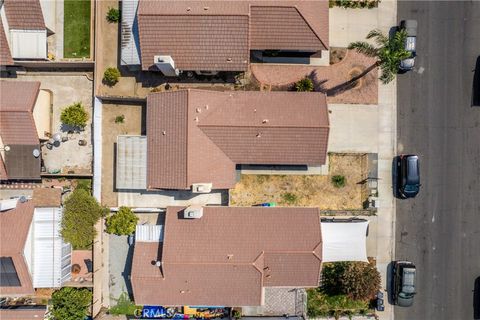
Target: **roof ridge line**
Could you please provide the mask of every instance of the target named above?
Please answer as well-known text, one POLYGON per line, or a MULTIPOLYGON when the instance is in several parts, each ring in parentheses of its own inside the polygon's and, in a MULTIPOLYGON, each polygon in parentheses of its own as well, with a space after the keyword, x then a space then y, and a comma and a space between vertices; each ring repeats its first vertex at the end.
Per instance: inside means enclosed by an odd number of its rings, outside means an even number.
POLYGON ((294 7, 304 21, 323 46, 324 46, 325 50, 327 50, 329 49, 325 44, 319 35, 314 29, 309 22, 302 13, 301 10, 299 10, 297 5, 292 6, 294 7))

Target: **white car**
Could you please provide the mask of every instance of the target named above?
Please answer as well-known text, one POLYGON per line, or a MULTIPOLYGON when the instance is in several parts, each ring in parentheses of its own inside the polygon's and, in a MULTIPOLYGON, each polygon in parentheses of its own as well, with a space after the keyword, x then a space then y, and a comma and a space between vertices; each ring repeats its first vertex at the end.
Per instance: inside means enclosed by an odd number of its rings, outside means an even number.
POLYGON ((405 50, 411 53, 411 56, 401 61, 400 66, 400 70, 405 71, 409 71, 413 69, 415 61, 416 53, 416 44, 417 28, 418 24, 416 20, 403 20, 400 25, 400 29, 407 31, 407 37, 405 43, 405 50))

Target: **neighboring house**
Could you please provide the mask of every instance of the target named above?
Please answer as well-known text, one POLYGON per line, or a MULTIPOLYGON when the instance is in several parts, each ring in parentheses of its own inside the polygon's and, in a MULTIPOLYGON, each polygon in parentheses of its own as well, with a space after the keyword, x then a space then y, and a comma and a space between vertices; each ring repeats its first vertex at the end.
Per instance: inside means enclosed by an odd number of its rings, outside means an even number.
POLYGON ((236 182, 236 165, 271 165, 320 166, 326 163, 329 128, 328 113, 325 95, 321 93, 277 92, 221 92, 202 90, 180 90, 168 92, 150 94, 147 98, 147 137, 119 136, 117 146, 117 172, 116 185, 118 189, 191 189, 195 192, 209 192, 209 189, 228 189, 233 187, 236 182))
POLYGON ((251 59, 255 61, 279 61, 298 58, 305 63, 310 63, 310 57, 321 57, 323 51, 328 50, 329 29, 328 1, 279 0, 275 1, 261 0, 189 1, 180 1, 162 0, 158 1, 138 0, 122 1, 122 16, 121 65, 141 65, 142 70, 162 71, 166 76, 176 76, 181 71, 211 72, 226 71, 247 71, 251 59))
POLYGON ((1 23, 0 31, 3 33, 0 37, 0 41, 2 56, 1 65, 13 65, 11 58, 18 60, 43 60, 47 59, 47 29, 45 24, 41 6, 39 0, 4 0, 0 9, 1 23), (9 49, 10 55, 6 54, 6 49, 9 49), (8 46, 4 43, 6 38, 8 46))
POLYGON ((62 190, 57 188, 34 189, 32 200, 21 198, 4 200, 0 200, 0 262, 1 266, 0 285, 0 297, 12 297, 29 295, 33 294, 35 288, 59 288, 66 282, 70 280, 71 258, 71 246, 63 241, 60 235, 60 226, 62 214, 61 197, 62 190))
POLYGON ((6 81, 0 81, 0 180, 40 180, 40 174, 41 157, 40 150, 40 140, 46 140, 51 130, 51 115, 50 106, 51 100, 50 93, 45 90, 40 90, 40 82, 6 81))
POLYGON ((46 318, 45 313, 46 315, 46 306, 15 306, 17 307, 4 308, 6 309, 0 308, 0 319, 5 320, 42 320, 46 318))
POLYGON ((329 261, 366 261, 366 239, 367 221, 337 223, 327 223, 325 235, 319 212, 317 208, 259 207, 167 207, 164 226, 137 225, 131 275, 131 279, 135 303, 142 305, 156 305, 171 306, 188 305, 217 306, 261 306, 264 302, 264 287, 282 287, 301 288, 318 286, 323 256, 327 257, 329 261), (338 235, 328 231, 337 231, 338 235))

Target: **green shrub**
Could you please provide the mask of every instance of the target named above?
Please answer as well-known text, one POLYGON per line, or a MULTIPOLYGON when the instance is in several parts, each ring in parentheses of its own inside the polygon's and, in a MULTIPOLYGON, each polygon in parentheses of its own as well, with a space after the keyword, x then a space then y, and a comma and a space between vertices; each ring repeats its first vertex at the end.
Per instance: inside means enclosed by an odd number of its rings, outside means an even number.
POLYGON ((119 70, 117 68, 113 67, 110 67, 106 69, 104 73, 103 80, 104 83, 109 86, 113 86, 118 82, 121 75, 119 70))
POLYGON ((340 188, 344 187, 346 183, 346 179, 345 176, 340 175, 336 175, 332 177, 331 181, 335 188, 340 188))
POLYGON ((282 194, 282 198, 284 201, 285 202, 289 204, 294 204, 297 200, 297 196, 295 194, 288 192, 282 194))
POLYGON ((372 264, 364 262, 338 262, 334 263, 324 263, 322 271, 322 283, 321 292, 329 296, 345 295, 354 300, 368 301, 374 297, 376 293, 380 288, 380 275, 377 269, 372 264))
POLYGON ((134 316, 135 314, 135 310, 140 309, 142 307, 135 305, 135 303, 130 300, 127 294, 128 293, 123 292, 117 300, 117 304, 109 309, 109 314, 114 315, 121 315, 134 316))
POLYGON ((365 301, 356 301, 345 295, 328 296, 322 292, 318 289, 307 289, 307 313, 309 317, 325 317, 329 316, 338 317, 345 315, 366 314, 369 307, 369 302, 365 301))
POLYGON ((81 103, 78 102, 66 107, 61 113, 61 123, 74 127, 81 128, 85 128, 88 118, 88 114, 81 103))
POLYGON ((118 213, 112 214, 106 218, 106 232, 110 234, 123 235, 128 235, 132 234, 135 230, 137 223, 139 219, 133 212, 130 208, 126 207, 120 207, 118 213))
POLYGON ((83 288, 65 287, 55 291, 52 295, 51 306, 51 319, 58 320, 72 320, 85 319, 88 314, 88 307, 90 306, 92 299, 92 294, 90 290, 83 288))
POLYGON ((304 78, 295 83, 295 90, 299 92, 310 92, 314 90, 314 86, 312 80, 307 77, 304 78))
POLYGON ((120 18, 120 13, 119 9, 113 8, 109 8, 106 18, 108 22, 112 23, 116 23, 119 22, 120 18))
POLYGON ((81 189, 86 191, 90 194, 91 194, 92 188, 92 180, 90 179, 77 179, 75 189, 81 189))
POLYGON ((116 124, 123 123, 124 123, 125 116, 123 115, 118 115, 120 116, 116 116, 115 121, 116 124))
POLYGON ((237 319, 241 319, 242 316, 240 311, 236 310, 233 310, 232 314, 234 319, 239 320, 237 319))
POLYGON ((64 211, 61 224, 61 234, 65 241, 70 243, 74 249, 86 249, 90 248, 96 235, 95 225, 103 214, 104 210, 90 193, 86 190, 77 188, 71 194, 64 203, 64 211))

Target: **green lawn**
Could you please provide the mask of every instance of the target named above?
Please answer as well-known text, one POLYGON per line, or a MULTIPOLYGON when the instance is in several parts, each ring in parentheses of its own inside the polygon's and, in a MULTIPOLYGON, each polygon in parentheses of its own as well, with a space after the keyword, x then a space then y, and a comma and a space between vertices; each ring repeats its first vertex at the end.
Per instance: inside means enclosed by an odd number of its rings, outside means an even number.
POLYGON ((90 24, 91 2, 90 0, 64 0, 64 58, 81 58, 90 56, 90 24))

